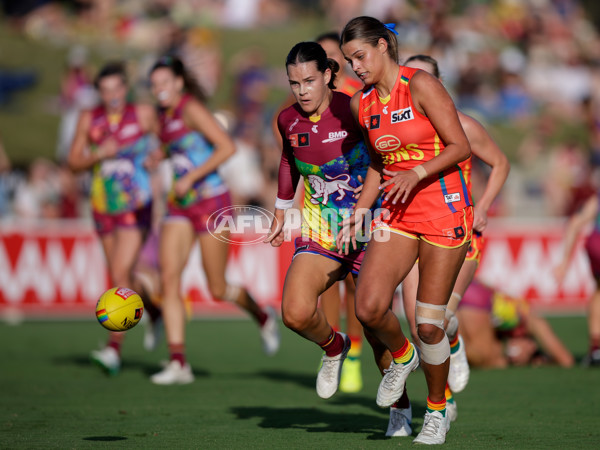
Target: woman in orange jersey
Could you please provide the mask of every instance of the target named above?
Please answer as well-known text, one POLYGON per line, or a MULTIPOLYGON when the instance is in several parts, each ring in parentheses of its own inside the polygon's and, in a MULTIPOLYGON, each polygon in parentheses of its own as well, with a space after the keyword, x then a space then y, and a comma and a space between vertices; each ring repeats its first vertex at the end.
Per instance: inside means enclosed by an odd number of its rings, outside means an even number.
MULTIPOLYGON (((452 422, 457 418, 457 408, 452 393, 462 392, 468 382, 470 370, 462 338, 458 332, 458 322, 455 313, 459 303, 472 280, 479 265, 484 245, 483 232, 487 225, 488 210, 504 184, 510 170, 508 159, 477 120, 459 111, 458 115, 466 135, 469 140, 473 154, 487 164, 491 169, 484 191, 474 207, 473 237, 447 306, 445 328, 451 347, 450 365, 446 395, 448 416, 452 422)), ((407 319, 411 328, 411 334, 415 343, 419 345, 415 321, 415 304, 417 296, 418 277, 418 268, 416 264, 402 283, 402 297, 407 319)), ((405 61, 404 66, 423 70, 441 79, 437 61, 428 55, 413 55, 405 61)), ((460 163, 469 191, 471 183, 472 159, 468 159, 460 163)))
POLYGON ((445 388, 448 374, 450 347, 444 328, 445 310, 471 239, 473 216, 470 194, 458 163, 470 157, 470 146, 461 125, 453 102, 439 80, 423 71, 399 66, 396 34, 392 26, 370 17, 358 17, 348 23, 341 34, 342 52, 366 87, 352 97, 351 110, 362 129, 371 149, 371 164, 353 216, 345 222, 344 232, 338 236, 338 247, 348 248, 358 227, 363 225, 365 208, 369 208, 383 190, 383 207, 388 212, 374 220, 371 226, 372 234, 359 275, 356 296, 356 312, 373 346, 380 345, 391 352, 393 359, 380 384, 377 395, 377 404, 381 407, 391 406, 403 395, 406 377, 419 366, 419 356, 404 334, 397 318, 390 307, 394 291, 419 258, 419 281, 415 321, 421 343, 421 357, 429 391, 423 428, 415 440, 416 443, 442 444, 449 427, 445 406, 445 388))

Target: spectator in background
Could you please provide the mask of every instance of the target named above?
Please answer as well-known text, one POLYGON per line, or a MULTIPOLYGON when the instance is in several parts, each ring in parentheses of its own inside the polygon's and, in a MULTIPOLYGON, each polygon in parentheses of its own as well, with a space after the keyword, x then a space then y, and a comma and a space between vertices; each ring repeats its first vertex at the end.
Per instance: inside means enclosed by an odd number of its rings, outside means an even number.
POLYGON ((60 218, 61 214, 60 204, 61 192, 57 165, 50 160, 43 158, 37 158, 30 164, 26 180, 17 186, 15 194, 14 208, 17 219, 53 219, 60 218))
POLYGON ((90 71, 87 60, 88 58, 88 52, 86 48, 80 45, 76 45, 70 49, 67 60, 67 66, 61 80, 61 85, 60 102, 62 111, 57 147, 57 159, 62 162, 65 162, 74 136, 79 115, 82 110, 92 108, 98 101, 98 96, 93 86, 90 71))
POLYGON ((1 138, 0 139, 0 218, 7 214, 9 210, 8 197, 3 175, 11 169, 11 164, 9 159, 5 151, 1 138))

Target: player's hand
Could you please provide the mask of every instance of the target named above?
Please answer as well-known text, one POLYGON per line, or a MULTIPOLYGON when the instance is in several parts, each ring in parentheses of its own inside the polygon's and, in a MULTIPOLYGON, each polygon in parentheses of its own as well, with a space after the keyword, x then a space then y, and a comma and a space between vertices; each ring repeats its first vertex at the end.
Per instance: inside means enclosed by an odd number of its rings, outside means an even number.
POLYGON ((185 196, 191 189, 195 181, 188 176, 189 175, 185 175, 180 178, 175 182, 174 187, 174 192, 177 198, 181 198, 185 196))
POLYGON ((387 202, 391 200, 392 204, 396 204, 400 200, 402 204, 407 200, 410 193, 419 182, 419 178, 416 172, 412 170, 396 171, 390 171, 386 169, 383 169, 383 173, 391 177, 390 179, 381 184, 379 188, 384 191, 387 186, 392 186, 389 192, 388 191, 384 198, 387 202))
POLYGON ((119 150, 118 142, 114 138, 110 137, 103 142, 98 148, 96 152, 100 160, 108 159, 112 158, 118 154, 119 150))
POLYGON ((353 190, 354 195, 353 195, 355 199, 359 199, 361 193, 363 189, 364 184, 363 186, 364 181, 363 177, 360 175, 358 175, 357 180, 358 180, 360 184, 353 190))
POLYGON ((348 218, 342 221, 340 230, 336 238, 336 245, 338 249, 338 253, 348 255, 351 249, 357 249, 356 232, 357 229, 361 229, 364 219, 364 213, 361 211, 354 211, 354 213, 348 218))
POLYGON ((559 265, 554 267, 552 270, 553 275, 556 281, 560 284, 564 279, 565 278, 568 267, 568 265, 564 263, 560 263, 559 265))
POLYGON ((269 234, 262 243, 270 243, 274 247, 278 247, 282 245, 285 236, 283 230, 285 215, 285 210, 276 209, 274 214, 275 218, 272 222, 269 234))
POLYGON ((149 171, 153 171, 157 169, 161 161, 165 159, 165 154, 161 149, 157 148, 149 153, 147 157, 144 162, 144 167, 149 171))
POLYGON ((487 226, 488 220, 487 211, 480 209, 476 205, 474 209, 474 214, 473 229, 478 232, 483 232, 487 226))

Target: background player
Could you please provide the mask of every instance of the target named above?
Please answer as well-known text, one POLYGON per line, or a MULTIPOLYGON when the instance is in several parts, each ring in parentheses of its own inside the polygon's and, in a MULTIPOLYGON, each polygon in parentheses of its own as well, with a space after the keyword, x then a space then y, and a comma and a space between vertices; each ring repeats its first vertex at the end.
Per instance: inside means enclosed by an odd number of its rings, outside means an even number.
MULTIPOLYGON (((458 111, 459 120, 470 143, 472 154, 488 165, 491 169, 484 191, 476 203, 474 209, 473 238, 457 279, 446 309, 445 327, 451 347, 450 365, 446 398, 449 418, 453 421, 457 417, 456 404, 451 392, 461 392, 465 387, 469 378, 469 367, 463 342, 458 331, 458 322, 455 316, 457 306, 474 276, 480 261, 484 243, 482 233, 487 225, 489 208, 501 189, 508 175, 510 168, 508 160, 480 123, 470 116, 458 111)), ((405 313, 411 328, 411 334, 415 343, 420 345, 415 324, 415 304, 417 296, 418 276, 418 268, 416 264, 402 283, 402 294, 405 313)), ((423 55, 415 55, 406 59, 405 66, 423 70, 441 80, 437 61, 429 56, 423 55)), ((469 192, 471 189, 472 157, 460 163, 469 192)))
POLYGON ((215 170, 235 152, 234 143, 204 104, 204 97, 198 85, 188 75, 181 61, 175 57, 165 56, 156 62, 150 72, 152 90, 159 103, 160 138, 172 163, 173 173, 173 184, 169 197, 168 210, 160 232, 159 252, 164 320, 171 361, 162 371, 152 376, 151 381, 157 384, 185 384, 194 381, 192 370, 185 357, 185 307, 181 295, 181 276, 197 236, 200 243, 203 266, 210 292, 215 299, 234 303, 248 312, 259 323, 264 352, 272 356, 279 348, 279 336, 275 312, 272 308, 263 309, 256 303, 245 289, 227 282, 225 275, 229 247, 226 231, 221 234, 221 240, 210 235, 208 219, 212 213, 231 204, 227 188, 215 170))
MULTIPOLYGON (((95 84, 102 103, 95 109, 81 112, 68 158, 69 166, 76 171, 93 170, 91 197, 94 221, 106 258, 112 285, 131 288, 142 294, 147 311, 155 319, 157 314, 143 288, 134 280, 133 271, 138 255, 150 226, 152 217, 150 175, 144 166, 151 152, 157 149, 157 142, 153 136, 159 130, 155 110, 149 105, 130 104, 126 100, 128 90, 125 69, 122 63, 110 63, 103 67, 96 77, 95 84)), ((120 347, 125 334, 112 332, 104 349, 92 352, 92 359, 111 374, 118 373, 121 364, 120 347)))
POLYGON ((559 283, 563 280, 566 274, 573 251, 578 240, 585 230, 592 226, 592 230, 587 236, 585 242, 585 248, 589 258, 591 270, 595 280, 596 287, 588 305, 588 320, 589 350, 581 364, 585 366, 600 366, 600 202, 598 193, 587 200, 579 212, 573 215, 569 221, 566 230, 564 242, 564 251, 562 259, 555 269, 554 273, 559 283))
POLYGON ((342 52, 366 87, 352 98, 351 107, 356 120, 363 128, 371 148, 371 164, 354 214, 338 241, 338 246, 352 242, 356 227, 362 226, 364 219, 361 209, 373 205, 381 190, 385 190, 382 206, 389 211, 373 221, 372 234, 358 280, 356 298, 356 314, 367 332, 393 355, 393 360, 380 385, 377 396, 377 404, 382 407, 392 406, 403 394, 406 378, 419 364, 419 357, 402 331, 399 321, 390 307, 394 291, 419 257, 419 277, 416 318, 418 336, 421 341, 421 355, 429 392, 423 428, 414 443, 443 444, 449 425, 446 415, 445 387, 448 371, 450 348, 443 326, 446 306, 471 239, 472 211, 470 195, 457 164, 470 156, 470 146, 462 128, 452 100, 439 81, 427 73, 398 65, 398 52, 395 31, 372 17, 358 17, 349 22, 342 33, 342 52))

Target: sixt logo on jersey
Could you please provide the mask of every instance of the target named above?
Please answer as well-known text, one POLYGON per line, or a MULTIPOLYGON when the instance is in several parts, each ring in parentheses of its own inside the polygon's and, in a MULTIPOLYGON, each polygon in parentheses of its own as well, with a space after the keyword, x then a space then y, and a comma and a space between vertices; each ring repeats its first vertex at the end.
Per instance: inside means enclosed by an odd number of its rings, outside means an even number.
POLYGON ((407 107, 409 108, 401 109, 392 112, 391 117, 391 123, 393 124, 402 122, 415 119, 411 107, 407 107))
POLYGON ((299 133, 297 134, 293 134, 289 136, 289 141, 291 146, 294 147, 305 147, 309 146, 309 133, 299 133))
POLYGON ((372 130, 379 129, 380 127, 380 115, 378 114, 376 115, 368 116, 363 118, 364 124, 367 129, 372 130))
POLYGON ((348 132, 344 130, 343 131, 329 132, 329 136, 328 138, 323 140, 322 142, 325 143, 329 143, 344 139, 348 136, 348 132))

